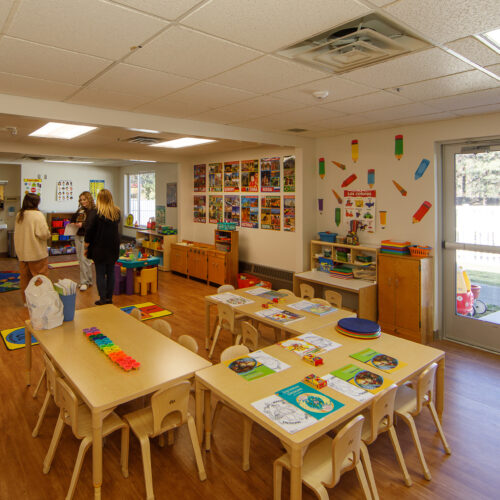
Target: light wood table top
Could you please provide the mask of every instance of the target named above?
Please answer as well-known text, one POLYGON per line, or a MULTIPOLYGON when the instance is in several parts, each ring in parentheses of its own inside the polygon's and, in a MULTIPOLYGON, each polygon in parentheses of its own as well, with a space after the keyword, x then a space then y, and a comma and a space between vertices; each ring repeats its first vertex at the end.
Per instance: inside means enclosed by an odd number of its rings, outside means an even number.
POLYGON ((368 280, 356 279, 344 279, 332 277, 327 273, 316 270, 311 270, 295 274, 296 278, 301 278, 310 281, 322 284, 327 284, 343 290, 352 291, 358 291, 364 288, 371 287, 377 283, 368 280))

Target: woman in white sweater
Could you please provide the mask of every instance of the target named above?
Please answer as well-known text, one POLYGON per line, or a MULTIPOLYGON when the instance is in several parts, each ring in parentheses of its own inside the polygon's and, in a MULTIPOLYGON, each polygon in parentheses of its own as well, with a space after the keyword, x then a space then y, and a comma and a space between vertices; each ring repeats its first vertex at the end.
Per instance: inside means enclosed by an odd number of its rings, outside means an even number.
POLYGON ((25 302, 25 290, 32 277, 38 274, 42 274, 48 276, 48 258, 47 241, 50 237, 50 232, 44 215, 37 209, 40 202, 40 197, 35 194, 27 193, 24 198, 21 209, 17 215, 15 223, 14 242, 17 255, 19 261, 20 275, 20 287, 23 298, 25 302))

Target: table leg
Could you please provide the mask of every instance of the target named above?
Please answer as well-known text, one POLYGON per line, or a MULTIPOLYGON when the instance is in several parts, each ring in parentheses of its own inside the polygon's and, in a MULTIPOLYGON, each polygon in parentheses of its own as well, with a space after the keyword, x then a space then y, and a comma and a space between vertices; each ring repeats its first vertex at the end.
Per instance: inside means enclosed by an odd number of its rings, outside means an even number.
POLYGON ((31 338, 32 332, 30 327, 27 324, 25 327, 25 346, 26 355, 25 353, 26 369, 26 380, 27 386, 31 386, 31 378, 32 356, 32 345, 31 338))
POLYGON ((134 294, 134 281, 135 269, 133 268, 127 268, 126 275, 126 295, 130 295, 134 294))
POLYGON ((305 449, 297 448, 294 447, 289 451, 290 455, 291 468, 290 473, 290 500, 301 500, 302 496, 302 470, 303 456, 305 452, 305 449))
POLYGON ((211 442, 212 420, 211 395, 211 391, 205 388, 204 393, 204 415, 205 437, 205 450, 210 452, 211 442))
POLYGON ((101 500, 102 470, 102 424, 104 416, 102 412, 92 412, 92 431, 93 435, 92 452, 92 457, 94 496, 95 500, 101 500))
POLYGON ((199 443, 202 444, 204 428, 203 422, 204 410, 204 400, 203 402, 204 392, 203 387, 199 381, 199 380, 195 378, 195 421, 199 443))
POLYGON ((438 361, 438 365, 436 373, 436 379, 435 402, 436 410, 440 420, 442 420, 442 416, 444 409, 444 380, 445 360, 444 356, 438 361))
POLYGON ((208 350, 210 346, 210 303, 207 301, 205 301, 205 349, 208 350))

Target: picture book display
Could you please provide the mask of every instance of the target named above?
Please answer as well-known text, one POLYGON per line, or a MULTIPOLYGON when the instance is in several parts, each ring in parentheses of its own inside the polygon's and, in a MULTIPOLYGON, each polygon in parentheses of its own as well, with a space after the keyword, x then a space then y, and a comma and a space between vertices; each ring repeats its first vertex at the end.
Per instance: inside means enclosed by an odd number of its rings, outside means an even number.
POLYGON ((241 356, 233 360, 227 361, 225 363, 228 368, 244 378, 246 380, 250 381, 278 372, 279 372, 291 367, 289 365, 259 350, 247 355, 241 356))
POLYGON ((305 318, 305 317, 287 310, 277 308, 273 308, 265 309, 256 313, 257 315, 271 320, 281 324, 288 324, 305 318))
POLYGON ((369 392, 376 393, 391 385, 392 381, 383 378, 382 376, 364 369, 352 364, 349 364, 341 368, 331 372, 331 374, 353 385, 369 392))
POLYGON ((376 368, 385 372, 390 373, 402 367, 406 366, 406 363, 402 363, 395 358, 391 356, 384 354, 380 353, 369 348, 368 348, 358 352, 350 355, 350 357, 357 360, 372 366, 376 368))
POLYGON ((328 305, 314 303, 306 300, 304 300, 288 305, 288 307, 299 310, 315 314, 321 316, 331 313, 337 310, 337 309, 331 306, 326 306, 328 305))
POLYGON ((295 337, 294 338, 278 342, 279 345, 287 350, 292 351, 302 357, 309 354, 321 354, 342 346, 338 343, 317 335, 310 332, 306 333, 295 337))
POLYGON ((228 292, 224 292, 224 293, 212 295, 211 298, 217 301, 234 306, 244 305, 249 304, 254 302, 253 300, 228 292))

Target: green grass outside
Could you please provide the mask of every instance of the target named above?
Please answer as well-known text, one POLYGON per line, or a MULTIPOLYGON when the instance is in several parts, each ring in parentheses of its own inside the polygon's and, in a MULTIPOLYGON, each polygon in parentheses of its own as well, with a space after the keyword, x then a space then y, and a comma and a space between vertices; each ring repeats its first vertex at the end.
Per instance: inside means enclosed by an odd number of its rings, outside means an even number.
POLYGON ((483 284, 495 286, 500 286, 500 274, 491 272, 483 271, 470 270, 466 270, 468 276, 471 282, 475 284, 483 284))

